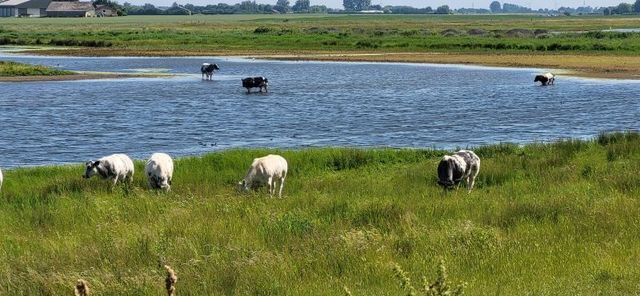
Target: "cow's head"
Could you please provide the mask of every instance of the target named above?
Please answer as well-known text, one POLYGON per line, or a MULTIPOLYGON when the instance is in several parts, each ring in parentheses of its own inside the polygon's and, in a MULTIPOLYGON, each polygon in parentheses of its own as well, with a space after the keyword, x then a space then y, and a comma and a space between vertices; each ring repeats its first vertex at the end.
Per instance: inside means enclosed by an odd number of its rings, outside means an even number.
POLYGON ((217 64, 213 64, 213 69, 216 70, 220 70, 219 66, 217 64))
POLYGON ((247 181, 243 179, 244 180, 239 181, 237 185, 237 187, 238 191, 245 192, 249 191, 250 187, 247 181))
POLYGON ((100 160, 96 160, 98 161, 89 161, 85 163, 85 172, 83 176, 83 178, 89 178, 99 173, 98 171, 98 167, 99 167, 101 163, 100 160))
POLYGON ((450 156, 445 156, 440 162, 438 166, 438 179, 437 183, 446 189, 451 189, 455 187, 455 182, 453 179, 453 172, 455 164, 454 160, 450 156))

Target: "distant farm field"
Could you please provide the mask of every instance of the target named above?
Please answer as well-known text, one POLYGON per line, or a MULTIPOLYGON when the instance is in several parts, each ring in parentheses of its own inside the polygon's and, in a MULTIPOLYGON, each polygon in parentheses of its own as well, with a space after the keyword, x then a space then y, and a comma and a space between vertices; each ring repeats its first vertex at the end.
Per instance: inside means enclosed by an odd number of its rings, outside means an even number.
POLYGON ((209 51, 277 52, 296 51, 430 52, 437 51, 482 52, 541 52, 548 53, 579 52, 619 54, 640 52, 640 33, 611 33, 595 32, 584 34, 584 31, 600 30, 612 28, 635 28, 639 26, 637 17, 559 17, 499 15, 493 16, 378 15, 374 16, 356 15, 231 15, 197 16, 132 16, 113 18, 58 18, 24 19, 6 18, 0 19, 0 44, 15 45, 45 45, 99 48, 137 50, 204 52, 209 51))
POLYGON ((630 295, 639 293, 640 235, 640 136, 635 133, 603 135, 591 141, 567 140, 549 144, 512 145, 503 143, 474 149, 483 160, 475 191, 469 194, 462 189, 444 195, 436 183, 436 166, 444 151, 330 148, 287 151, 261 150, 235 150, 177 160, 171 193, 157 193, 146 189, 141 162, 137 162, 133 186, 117 186, 112 192, 104 180, 82 180, 83 166, 74 165, 6 170, 1 194, 0 223, 3 233, 0 239, 0 295, 69 295, 78 277, 88 281, 94 295, 162 295, 164 287, 164 263, 173 267, 178 274, 177 295, 341 295, 345 286, 354 295, 405 295, 392 268, 398 263, 419 288, 422 276, 435 281, 437 263, 443 258, 452 284, 466 281, 465 295, 630 295), (282 199, 269 199, 265 191, 241 195, 234 187, 254 157, 275 152, 287 157, 290 168, 282 199))

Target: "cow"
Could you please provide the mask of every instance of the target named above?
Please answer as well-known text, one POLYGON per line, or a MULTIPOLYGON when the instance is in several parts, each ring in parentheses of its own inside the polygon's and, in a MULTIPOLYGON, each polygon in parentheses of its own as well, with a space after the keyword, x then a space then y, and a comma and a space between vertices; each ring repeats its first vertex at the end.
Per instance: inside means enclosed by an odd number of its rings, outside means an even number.
POLYGON ((126 154, 114 154, 100 158, 95 161, 89 161, 84 164, 86 168, 83 177, 87 179, 94 175, 98 175, 104 179, 111 180, 114 187, 119 180, 131 182, 132 184, 134 172, 134 165, 132 160, 126 154))
POLYGON ((475 179, 479 172, 480 168, 480 159, 473 151, 467 150, 461 150, 451 155, 445 155, 439 164, 437 169, 438 175, 438 184, 442 186, 445 190, 450 189, 457 188, 460 182, 464 179, 467 184, 467 189, 469 194, 473 188, 475 179))
POLYGON ((288 165, 286 160, 281 156, 271 154, 263 157, 254 159, 243 180, 238 183, 240 191, 249 191, 249 189, 256 189, 265 185, 266 184, 268 186, 270 197, 274 195, 278 180, 280 182, 279 197, 282 197, 282 192, 288 169, 288 165))
POLYGON ((1 169, 0 171, 0 189, 1 189, 3 182, 3 175, 1 169))
POLYGON ((544 86, 549 85, 553 85, 555 81, 555 75, 554 75, 551 73, 546 73, 544 74, 535 76, 534 83, 537 82, 541 82, 541 85, 544 86))
POLYGON ((250 89, 253 88, 259 88, 261 93, 264 87, 264 92, 268 92, 268 79, 264 77, 248 77, 243 79, 242 80, 242 86, 247 89, 247 93, 250 93, 250 89))
POLYGON ((165 191, 169 191, 172 183, 172 178, 174 167, 172 158, 168 154, 162 153, 154 153, 147 162, 145 168, 145 173, 147 177, 148 184, 151 189, 161 189, 165 191))
POLYGON ((213 77, 214 70, 220 70, 219 66, 217 64, 203 63, 201 67, 202 79, 205 80, 212 80, 212 75, 213 77))

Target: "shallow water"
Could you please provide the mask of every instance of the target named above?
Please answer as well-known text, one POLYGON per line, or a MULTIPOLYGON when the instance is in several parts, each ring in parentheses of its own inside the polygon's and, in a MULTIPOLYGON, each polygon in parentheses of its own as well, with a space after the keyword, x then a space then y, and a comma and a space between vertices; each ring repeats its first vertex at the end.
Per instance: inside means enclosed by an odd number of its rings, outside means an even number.
POLYGON ((191 155, 223 149, 242 147, 278 147, 289 148, 335 146, 380 147, 422 147, 455 148, 502 142, 524 143, 569 137, 584 138, 592 137, 603 131, 639 129, 640 102, 637 93, 640 84, 634 81, 595 80, 559 77, 555 86, 541 87, 533 84, 534 75, 543 70, 381 63, 279 62, 228 58, 96 58, 11 56, 5 54, 2 59, 56 66, 64 69, 90 71, 157 72, 185 74, 170 78, 97 80, 85 81, 0 83, 0 125, 4 134, 0 139, 0 167, 82 162, 119 151, 143 160, 156 151, 164 151, 176 156, 191 155), (270 82, 270 93, 246 95, 239 79, 247 76, 267 76, 270 82), (217 62, 221 68, 212 81, 201 81, 199 68, 202 62, 217 62))

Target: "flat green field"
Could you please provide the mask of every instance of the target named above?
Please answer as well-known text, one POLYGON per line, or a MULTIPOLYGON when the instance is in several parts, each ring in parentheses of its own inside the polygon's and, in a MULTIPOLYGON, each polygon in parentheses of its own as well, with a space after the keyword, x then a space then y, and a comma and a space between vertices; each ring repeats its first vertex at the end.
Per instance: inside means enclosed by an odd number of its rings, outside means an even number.
POLYGON ((143 163, 138 161, 133 186, 118 185, 112 192, 104 180, 82 180, 83 167, 75 165, 5 170, 5 183, 0 194, 0 277, 0 295, 69 295, 77 278, 87 279, 94 295, 162 295, 164 287, 164 263, 173 267, 178 274, 177 295, 341 295, 345 286, 355 295, 405 295, 392 269, 398 263, 419 287, 422 275, 435 280, 437 262, 444 258, 451 283, 466 282, 466 295, 627 295, 639 293, 640 268, 640 135, 635 133, 603 135, 591 141, 568 140, 549 144, 512 145, 504 144, 474 148, 483 160, 475 191, 468 195, 463 189, 443 195, 436 183, 436 166, 444 151, 334 148, 287 151, 259 150, 234 150, 177 160, 172 192, 165 194, 146 190, 142 170, 143 163), (268 198, 265 191, 241 195, 234 187, 254 157, 275 152, 288 158, 290 169, 282 199, 268 198))
POLYGON ((221 51, 264 52, 311 51, 431 52, 436 51, 484 52, 575 52, 618 54, 635 54, 640 52, 640 33, 600 33, 580 34, 576 32, 614 28, 638 28, 638 17, 563 17, 496 15, 484 16, 386 15, 369 16, 357 15, 253 15, 197 16, 132 16, 113 18, 40 18, 0 18, 0 44, 25 45, 80 46, 95 48, 108 48, 115 54, 124 49, 142 54, 147 50, 160 51, 172 51, 189 53, 221 51))

